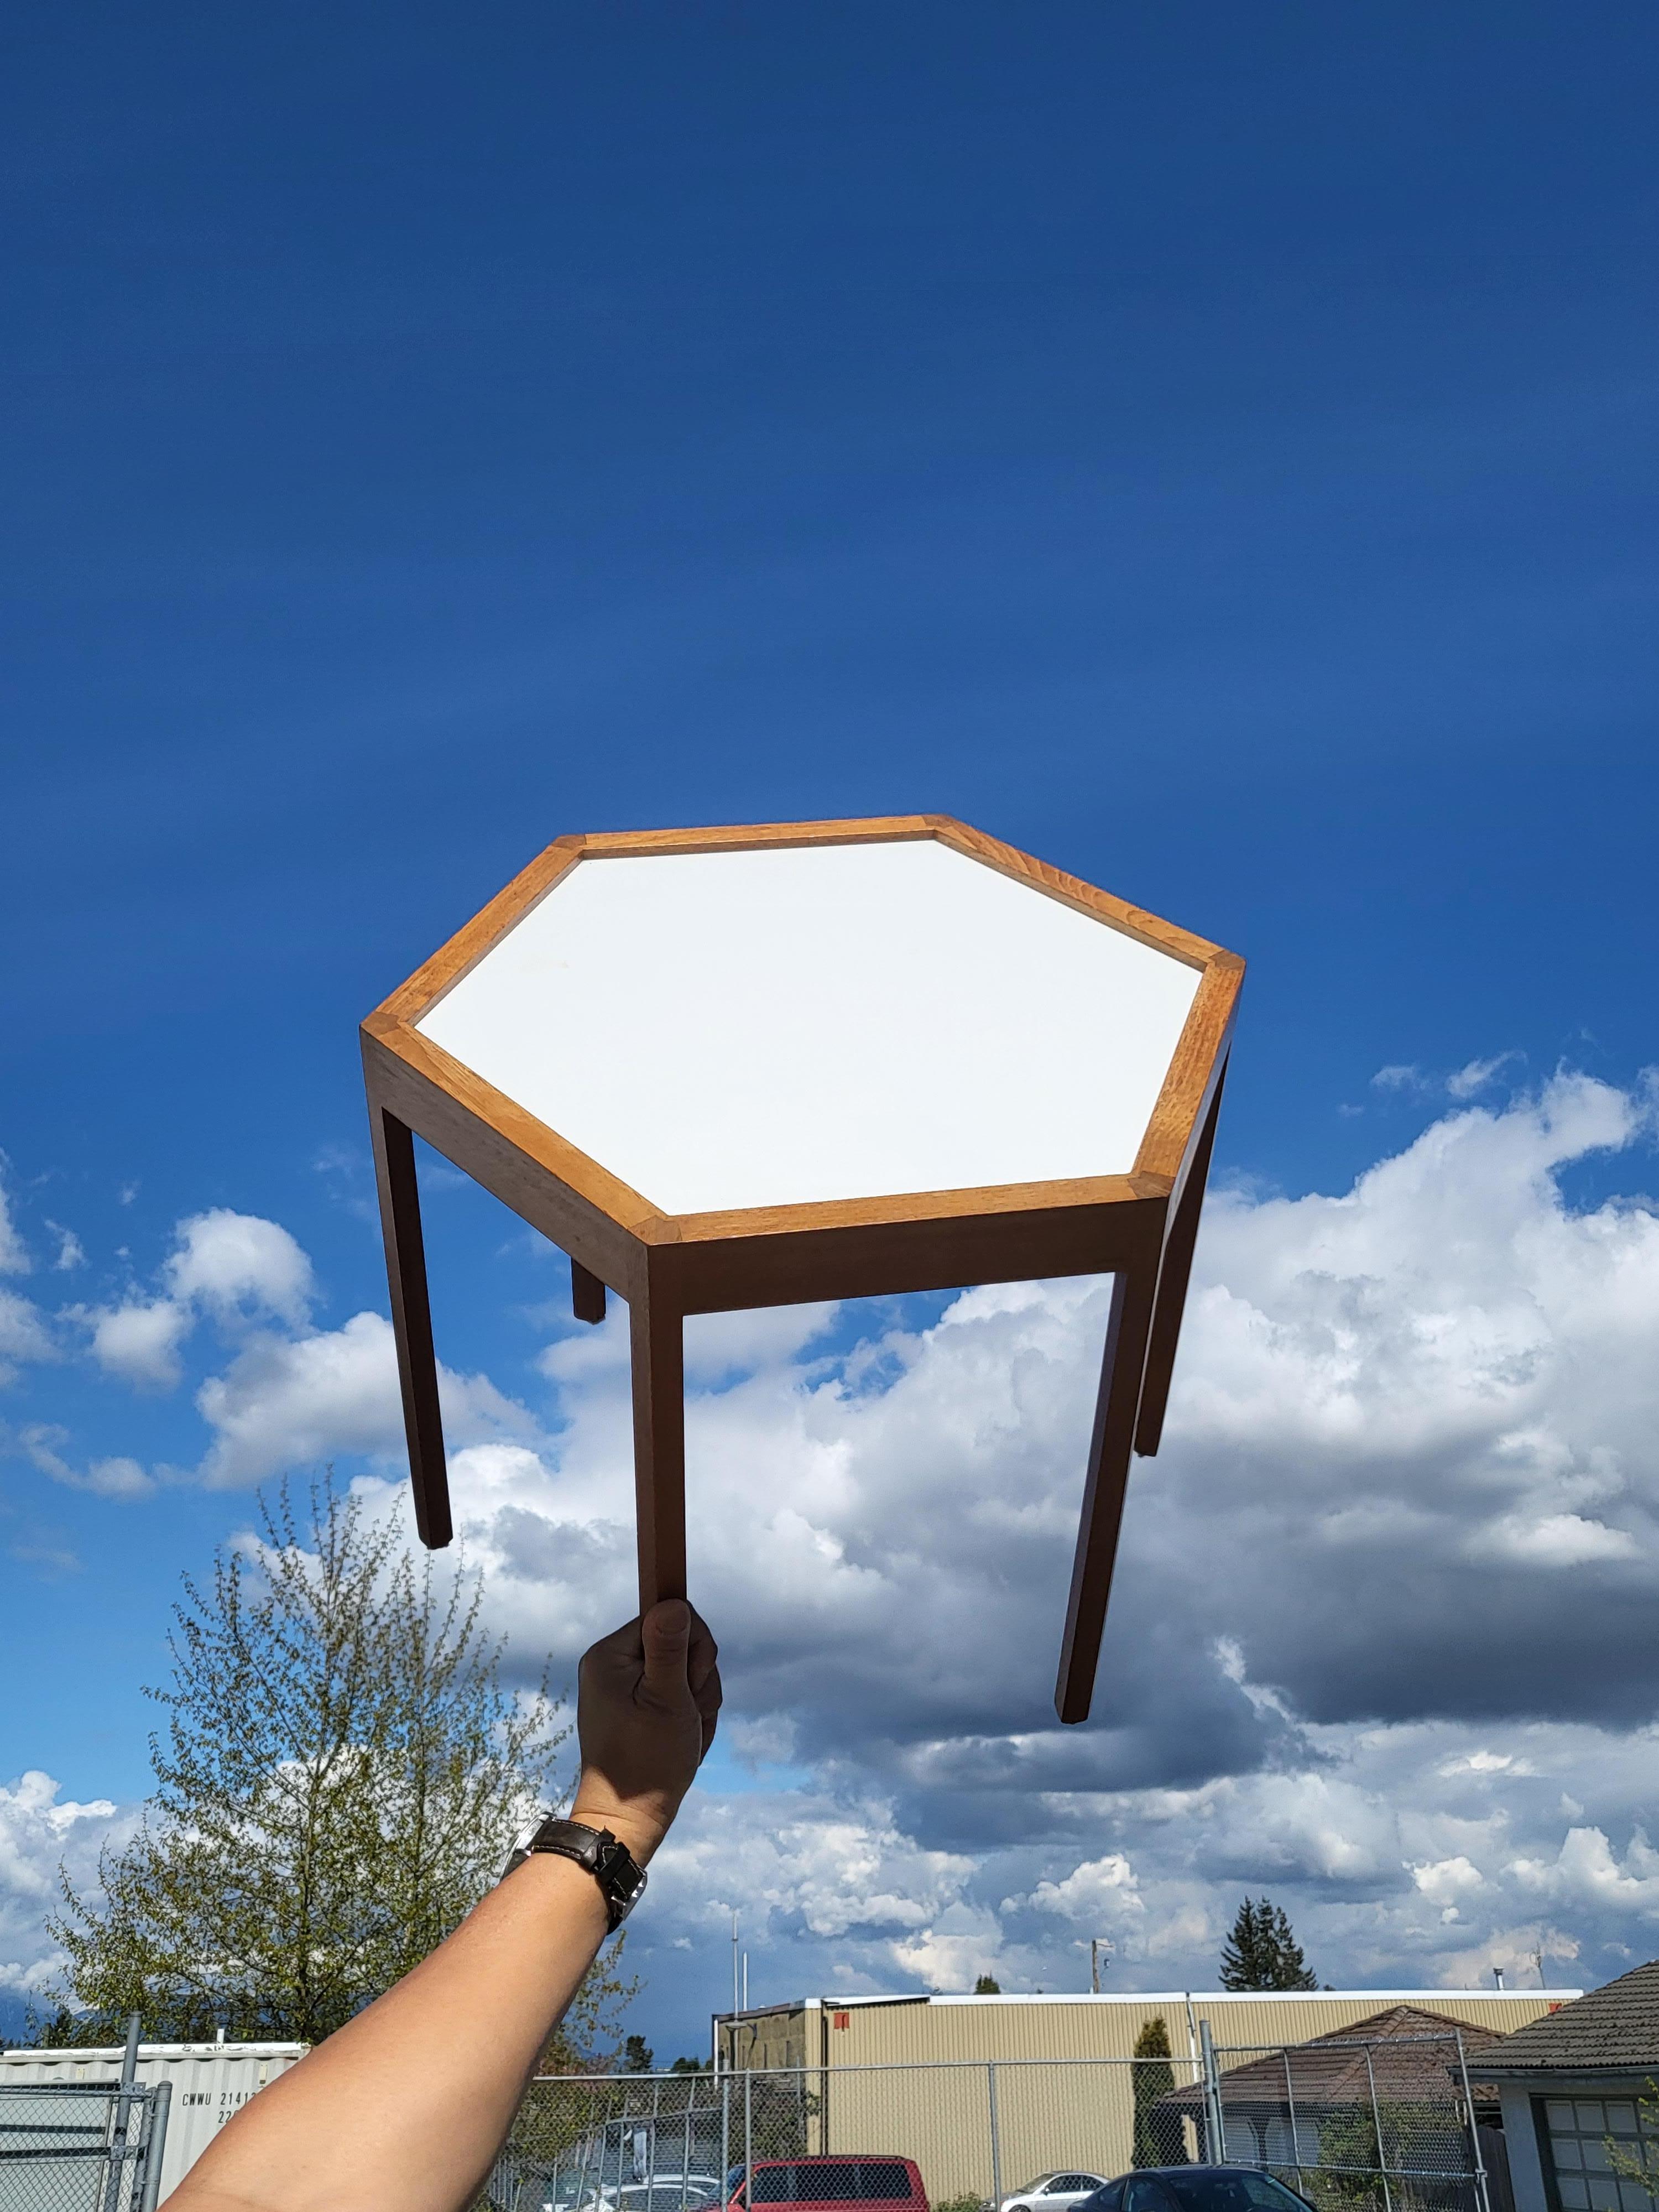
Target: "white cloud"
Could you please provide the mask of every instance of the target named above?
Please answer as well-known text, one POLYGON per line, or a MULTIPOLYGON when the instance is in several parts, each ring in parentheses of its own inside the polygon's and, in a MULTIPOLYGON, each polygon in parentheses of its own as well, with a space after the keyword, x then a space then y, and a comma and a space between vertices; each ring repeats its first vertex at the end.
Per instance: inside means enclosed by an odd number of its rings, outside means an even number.
POLYGON ((1566 1568, 1593 1561, 1636 1558, 1641 1549, 1633 1533, 1571 1513, 1556 1513, 1533 1519, 1510 1515, 1472 1534, 1471 1547, 1477 1554, 1487 1547, 1525 1564, 1547 1568, 1566 1568))
POLYGON ((1379 1067, 1370 1079, 1373 1086, 1384 1091, 1402 1091, 1420 1087, 1423 1079, 1419 1069, 1413 1064, 1394 1063, 1379 1067))
POLYGON ((795 1932, 834 1943, 891 1976, 902 1946, 921 1941, 960 1900, 976 1865, 967 1855, 923 1848, 896 1822, 891 1807, 878 1801, 799 1791, 725 1798, 698 1796, 653 1866, 652 1881, 676 1921, 718 1926, 739 1907, 749 1941, 763 1943, 795 1932))
POLYGON ((93 1353, 106 1372, 140 1388, 167 1389, 175 1387, 183 1376, 179 1350, 192 1323, 188 1310, 170 1299, 163 1298, 97 1310, 85 1316, 91 1322, 93 1353))
POLYGON ((1521 1056, 1512 1050, 1486 1059, 1472 1060, 1446 1079, 1446 1090, 1452 1098, 1461 1102, 1469 1099, 1488 1086, 1504 1067, 1521 1056))
POLYGON ((79 1237, 73 1230, 48 1220, 46 1225, 59 1239, 59 1250, 53 1264, 56 1271, 69 1272, 85 1263, 85 1250, 79 1237))
POLYGON ((1127 1857, 1116 1852, 1082 1863, 1060 1881, 1040 1881, 1028 1902, 1037 1910, 1054 1914, 1091 1929, 1117 1928, 1127 1915, 1144 1916, 1146 1901, 1139 1896, 1138 1879, 1127 1857))
POLYGON ((127 1502, 151 1495, 157 1485, 136 1461, 123 1455, 108 1456, 91 1462, 84 1471, 77 1470, 64 1459, 59 1449, 68 1439, 64 1431, 39 1424, 24 1431, 20 1440, 31 1463, 55 1481, 70 1487, 127 1502))
POLYGON ((299 1328, 305 1322, 314 1290, 310 1261, 289 1231, 268 1219, 217 1207, 179 1223, 178 1245, 165 1270, 174 1298, 226 1316, 248 1312, 269 1314, 299 1328))
POLYGON ((1631 1916, 1650 1929, 1659 1920, 1659 1856, 1639 1825, 1633 1831, 1621 1863, 1607 1834, 1597 1826, 1571 1827, 1552 1862, 1520 1856, 1506 1870, 1523 1890, 1540 1894, 1555 1906, 1611 1907, 1619 1917, 1631 1916))
POLYGON ((3 1183, 0 1183, 0 1273, 19 1273, 31 1272, 32 1261, 11 1214, 9 1200, 3 1183))
POLYGON ((50 1361, 58 1355, 44 1316, 33 1304, 16 1293, 0 1288, 0 1387, 10 1383, 22 1364, 50 1361))
POLYGON ((9 1788, 0 1785, 0 1987, 21 1995, 34 1995, 52 1976, 59 1962, 43 1922, 57 1902, 58 1869, 63 1863, 82 1888, 94 1882, 100 1844, 130 1824, 111 1801, 59 1802, 59 1784, 45 1772, 30 1770, 9 1788))
MULTIPOLYGON (((73 1316, 90 1327, 93 1354, 105 1371, 140 1389, 172 1389, 182 1378, 181 1347, 204 1310, 225 1324, 240 1325, 264 1316, 302 1328, 315 1290, 309 1260, 290 1233, 274 1222, 219 1207, 179 1222, 174 1249, 161 1271, 167 1292, 153 1299, 132 1297, 113 1308, 70 1310, 73 1316)), ((74 1245, 74 1259, 60 1255, 59 1265, 72 1265, 80 1256, 78 1243, 65 1231, 65 1255, 74 1245)))
POLYGON ((1455 1905, 1486 1886, 1486 1878, 1468 1857, 1461 1854, 1445 1860, 1412 1866, 1410 1869, 1415 1886, 1433 1903, 1442 1905, 1455 1905))
MULTIPOLYGON (((285 1338, 262 1332, 251 1338, 224 1373, 205 1380, 197 1395, 198 1408, 215 1434, 198 1473, 211 1487, 253 1483, 287 1468, 313 1467, 343 1455, 396 1456, 404 1447, 392 1330, 382 1316, 364 1311, 337 1330, 285 1338)), ((533 1432, 533 1422, 482 1376, 461 1377, 441 1369, 441 1395, 447 1438, 459 1446, 478 1436, 533 1432)))

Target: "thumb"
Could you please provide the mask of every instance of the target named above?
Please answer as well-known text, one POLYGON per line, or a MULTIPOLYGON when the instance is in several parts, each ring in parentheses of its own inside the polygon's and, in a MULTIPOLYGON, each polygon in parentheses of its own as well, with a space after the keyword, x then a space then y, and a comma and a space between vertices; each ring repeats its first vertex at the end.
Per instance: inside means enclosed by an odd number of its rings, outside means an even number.
POLYGON ((680 1701, 689 1694, 688 1657, 690 1627, 690 1611, 684 1599, 660 1600, 641 1620, 644 1688, 656 1699, 666 1703, 680 1701))

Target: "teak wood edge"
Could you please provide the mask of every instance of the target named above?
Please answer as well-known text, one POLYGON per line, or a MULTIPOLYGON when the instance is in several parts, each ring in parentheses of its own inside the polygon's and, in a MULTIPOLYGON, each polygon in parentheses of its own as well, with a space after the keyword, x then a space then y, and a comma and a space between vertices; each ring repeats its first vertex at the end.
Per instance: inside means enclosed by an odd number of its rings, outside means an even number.
POLYGON ((1218 1069, 1225 1056, 1245 967, 1240 956, 1218 951, 1206 966, 1134 1162, 1135 1172, 1157 1174, 1176 1183, 1190 1153, 1218 1069))
MULTIPOLYGON (((376 1096, 444 1154, 470 1173, 477 1147, 465 1138, 468 1124, 491 1131, 543 1188, 554 1183, 599 1222, 623 1231, 638 1248, 712 1244, 851 1229, 956 1220, 993 1220, 1002 1216, 1110 1206, 1168 1199, 1174 1185, 1170 1176, 1139 1170, 1127 1175, 933 1191, 678 1216, 668 1215, 410 1026, 377 1012, 362 1024, 366 1072, 376 1096)), ((524 1213, 527 1194, 520 1189, 503 1201, 524 1213)), ((481 1178, 501 1196, 499 1171, 481 1178)), ((616 1273, 602 1267, 594 1270, 620 1290, 616 1273)))

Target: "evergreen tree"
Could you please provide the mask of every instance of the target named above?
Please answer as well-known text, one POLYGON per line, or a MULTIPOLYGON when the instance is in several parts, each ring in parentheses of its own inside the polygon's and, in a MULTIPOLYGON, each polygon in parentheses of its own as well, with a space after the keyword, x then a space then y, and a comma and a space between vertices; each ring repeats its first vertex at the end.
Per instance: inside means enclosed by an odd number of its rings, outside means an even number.
MULTIPOLYGON (((428 1954, 497 1879, 516 1830, 562 1796, 556 1704, 508 1692, 499 1680, 502 1645, 483 1631, 477 1576, 435 1581, 429 1557, 417 1569, 395 1523, 372 1521, 326 1477, 298 1509, 286 1484, 260 1504, 256 1541, 222 1549, 207 1588, 186 1578, 171 1638, 172 1684, 149 1692, 167 1711, 166 1735, 149 1743, 156 1784, 136 1835, 102 1856, 98 1893, 82 1895, 63 1876, 63 1909, 52 1924, 67 1962, 45 2042, 117 2042, 131 2009, 158 2039, 321 2039, 428 1954)), ((585 2057, 612 2034, 611 2015, 634 1991, 616 1978, 614 1946, 592 1973, 549 2057, 585 2057)))
POLYGON ((973 1994, 979 1995, 1001 1994, 1000 1983, 988 1973, 982 1973, 977 1978, 973 1994))
POLYGON ((1284 1911, 1264 1896, 1255 1901, 1247 1895, 1243 1901, 1222 1953, 1219 1979, 1224 1989, 1238 1991, 1312 1990, 1319 1988, 1318 1978, 1311 1972, 1284 1911))
POLYGON ((1172 2051, 1164 2017, 1156 2016, 1143 2026, 1133 2045, 1133 2109, 1132 2164, 1137 2167, 1160 2166, 1185 2162, 1180 2115, 1155 2110, 1158 2100, 1175 2087, 1174 2068, 1168 2063, 1172 2051))

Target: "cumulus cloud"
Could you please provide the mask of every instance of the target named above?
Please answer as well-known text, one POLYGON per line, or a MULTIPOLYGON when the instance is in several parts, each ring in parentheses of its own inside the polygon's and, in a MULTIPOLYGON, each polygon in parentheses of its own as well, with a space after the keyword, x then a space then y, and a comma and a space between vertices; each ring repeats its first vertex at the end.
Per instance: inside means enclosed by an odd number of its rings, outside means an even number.
POLYGON ((167 1297, 96 1310, 87 1316, 91 1327, 93 1353, 106 1373, 141 1389, 173 1389, 183 1376, 179 1350, 193 1322, 188 1310, 167 1297))
MULTIPOLYGON (((161 1270, 164 1294, 151 1298, 134 1296, 117 1306, 73 1311, 90 1328, 93 1354, 106 1373, 141 1389, 171 1389, 183 1378, 181 1348, 203 1312, 229 1326, 274 1319, 297 1328, 305 1325, 315 1290, 309 1259, 289 1231, 270 1220, 218 1207, 178 1223, 174 1249, 161 1270)), ((59 1265, 75 1265, 75 1259, 60 1256, 59 1265)))
POLYGON ((224 1315, 247 1313, 270 1315, 297 1327, 305 1322, 314 1291, 310 1260, 292 1236, 276 1222, 216 1207, 179 1224, 177 1248, 167 1264, 166 1273, 174 1299, 224 1315))
POLYGON ((110 1800, 61 1801, 58 1784, 44 1771, 27 1771, 10 1787, 0 1786, 0 1990, 32 1996, 52 1978, 60 1962, 43 1923, 57 1899, 59 1866, 64 1863, 79 1887, 94 1883, 99 1848, 107 1838, 120 1834, 130 1822, 110 1800))
MULTIPOLYGON (((285 1468, 313 1467, 340 1456, 385 1457, 402 1451, 404 1437, 391 1324, 377 1314, 357 1314, 339 1329, 288 1338, 262 1332, 251 1338, 224 1373, 207 1378, 197 1395, 198 1408, 215 1435, 198 1474, 212 1487, 254 1483, 285 1468)), ((441 1369, 441 1396, 447 1437, 463 1445, 477 1435, 534 1431, 532 1419, 481 1376, 462 1377, 441 1369)))
MULTIPOLYGON (((848 1354, 849 1315, 689 1401, 694 1587, 724 1637, 733 1709, 746 1730, 787 1720, 793 1759, 882 1786, 918 1847, 973 1855, 978 1872, 925 1923, 858 1965, 924 1979, 988 1945, 983 1911, 1003 1919, 999 1972, 1054 1975, 1064 1902, 1111 1875, 1146 1908, 1126 1929, 1115 1974, 1206 1977, 1237 1894, 1269 1883, 1323 1941, 1323 1975, 1441 1983, 1480 1925, 1493 1945, 1616 1960, 1629 1893, 1579 1884, 1577 1931, 1563 1927, 1566 1898, 1516 1869, 1556 1863, 1571 1804, 1590 1805, 1623 1869, 1643 1801, 1629 1768, 1653 1713, 1659 1644, 1659 1461, 1651 1431, 1651 1346, 1659 1335, 1659 1220, 1643 1201, 1570 1205, 1561 1177, 1576 1161, 1632 1146, 1649 1127, 1644 1097, 1568 1075, 1502 1109, 1455 1111, 1339 1196, 1217 1195, 1206 1224, 1164 1453, 1136 1469, 1093 1723, 1070 1735, 1048 1707, 1107 1296, 1088 1280, 969 1291, 927 1327, 879 1326, 848 1354)), ((556 1448, 459 1455, 456 1501, 501 1620, 533 1645, 570 1653, 629 1595, 627 1370, 619 1319, 546 1355, 565 1422, 556 1448)))
MULTIPOLYGON (((1134 1470, 1093 1722, 1062 1731, 1049 1704, 1109 1293, 1098 1280, 981 1287, 944 1304, 714 1318, 688 1333, 688 1455, 693 1589, 721 1636, 738 1760, 787 1762, 799 1790, 740 1786, 704 1801, 653 1871, 654 1917, 632 1939, 653 1976, 702 1959, 734 1903, 779 1995, 805 1988, 960 1987, 988 1968, 1009 1987, 1082 1986, 1078 1943, 1109 1932, 1118 1986, 1203 1986, 1240 1893, 1267 1888, 1290 1909, 1322 1979, 1433 1988, 1528 1958, 1595 1980, 1656 1945, 1651 1789, 1659 1638, 1659 1455, 1652 1425, 1652 1346, 1659 1338, 1659 1215, 1636 1198, 1571 1203, 1563 1184, 1577 1162, 1626 1155, 1651 1129, 1648 1095, 1565 1075, 1498 1109, 1464 1103, 1339 1194, 1216 1194, 1201 1239, 1164 1451, 1134 1470)), ((444 1378, 458 1524, 486 1577, 491 1612, 533 1673, 550 1652, 557 1674, 633 1603, 632 1480, 625 1313, 544 1352, 547 1408, 517 1407, 481 1377, 444 1378)), ((203 1474, 223 1484, 351 1454, 387 1463, 385 1509, 399 1495, 400 1425, 389 1328, 372 1314, 320 1332, 302 1318, 309 1278, 289 1271, 287 1308, 227 1265, 188 1291, 241 1315, 234 1355, 197 1399, 213 1434, 203 1474)))

